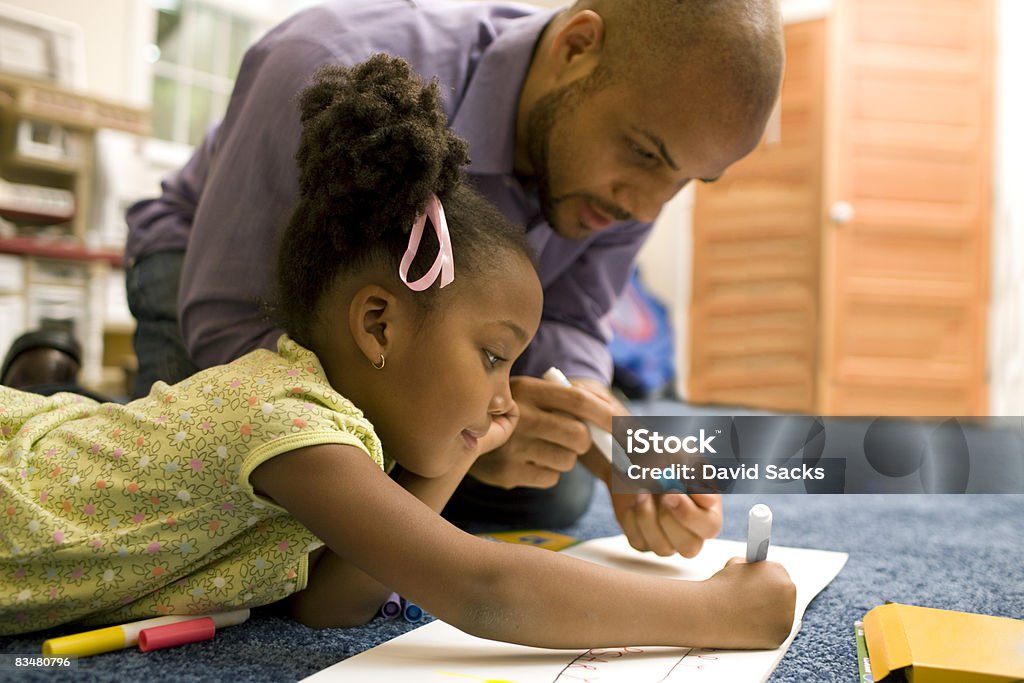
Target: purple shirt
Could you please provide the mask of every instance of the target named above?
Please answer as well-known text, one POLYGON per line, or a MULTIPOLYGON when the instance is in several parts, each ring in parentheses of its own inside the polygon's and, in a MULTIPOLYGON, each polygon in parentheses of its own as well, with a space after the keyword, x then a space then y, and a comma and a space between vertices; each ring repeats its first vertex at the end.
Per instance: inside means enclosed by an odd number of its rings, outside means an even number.
POLYGON ((378 51, 402 57, 424 78, 439 78, 444 110, 454 131, 469 142, 472 161, 466 171, 471 184, 514 223, 525 226, 537 255, 537 267, 546 299, 539 333, 515 366, 515 373, 539 376, 549 365, 557 365, 569 376, 611 380, 610 329, 605 318, 624 287, 636 255, 652 226, 633 222, 619 225, 584 241, 565 240, 554 233, 542 215, 536 192, 525 190, 513 173, 515 123, 518 99, 535 43, 555 11, 510 4, 393 0, 343 0, 309 8, 277 26, 246 53, 223 123, 210 133, 185 166, 162 183, 163 196, 136 204, 128 211, 129 234, 126 255, 132 261, 160 251, 187 249, 179 301, 179 315, 185 346, 201 368, 227 362, 259 347, 273 348, 281 331, 267 320, 261 303, 272 301, 277 245, 297 197, 297 167, 294 159, 301 131, 295 96, 325 64, 355 65, 378 51))

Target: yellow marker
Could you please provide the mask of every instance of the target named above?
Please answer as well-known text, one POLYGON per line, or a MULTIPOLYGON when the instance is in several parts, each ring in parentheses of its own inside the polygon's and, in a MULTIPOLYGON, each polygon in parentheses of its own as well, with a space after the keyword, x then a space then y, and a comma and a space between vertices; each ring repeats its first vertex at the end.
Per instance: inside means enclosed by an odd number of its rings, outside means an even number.
POLYGON ((48 656, 73 656, 84 657, 122 649, 137 645, 139 634, 142 630, 175 623, 208 617, 213 619, 218 630, 222 628, 242 623, 249 618, 250 610, 246 609, 207 615, 173 615, 158 617, 47 640, 43 643, 42 654, 48 656))

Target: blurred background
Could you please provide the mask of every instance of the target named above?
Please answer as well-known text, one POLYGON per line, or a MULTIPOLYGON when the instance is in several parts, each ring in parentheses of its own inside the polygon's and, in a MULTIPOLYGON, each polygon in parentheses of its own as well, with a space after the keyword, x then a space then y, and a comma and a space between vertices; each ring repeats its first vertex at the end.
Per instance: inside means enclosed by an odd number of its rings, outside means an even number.
MULTIPOLYGON (((636 283, 613 318, 619 383, 630 396, 679 398, 690 403, 828 415, 1024 415, 1024 138, 1024 77, 1024 3, 1020 0, 782 0, 786 24, 787 66, 781 99, 759 148, 714 184, 688 188, 666 207, 641 258, 636 283)), ((22 331, 44 325, 69 327, 84 345, 83 383, 122 396, 133 365, 131 350, 132 317, 126 308, 120 253, 125 239, 124 208, 157 191, 160 177, 182 165, 209 125, 222 117, 244 50, 274 24, 311 2, 282 0, 13 0, 0 5, 0 350, 22 331)))

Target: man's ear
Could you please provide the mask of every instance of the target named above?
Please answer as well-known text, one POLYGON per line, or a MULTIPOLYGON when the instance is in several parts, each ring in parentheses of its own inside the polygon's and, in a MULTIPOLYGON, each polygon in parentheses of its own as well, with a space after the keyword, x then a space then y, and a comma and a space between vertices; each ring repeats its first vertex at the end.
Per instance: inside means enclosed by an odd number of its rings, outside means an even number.
POLYGON ((605 25, 603 17, 592 10, 580 10, 568 18, 555 35, 551 44, 549 56, 557 75, 568 75, 572 81, 579 76, 588 75, 598 63, 603 48, 605 25))
POLYGON ((367 285, 356 292, 351 301, 348 318, 349 329, 355 344, 370 363, 379 364, 382 356, 386 358, 393 345, 399 314, 399 302, 393 293, 378 285, 367 285))

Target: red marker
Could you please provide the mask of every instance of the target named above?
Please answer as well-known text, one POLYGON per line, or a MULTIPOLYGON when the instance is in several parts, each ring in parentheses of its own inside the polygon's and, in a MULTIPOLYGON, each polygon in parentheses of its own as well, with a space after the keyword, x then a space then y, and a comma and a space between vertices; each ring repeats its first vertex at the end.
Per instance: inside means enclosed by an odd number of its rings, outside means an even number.
POLYGON ((213 638, 216 630, 215 621, 210 618, 202 618, 170 624, 142 630, 139 635, 138 640, 139 650, 143 652, 174 647, 180 645, 208 640, 213 638))

